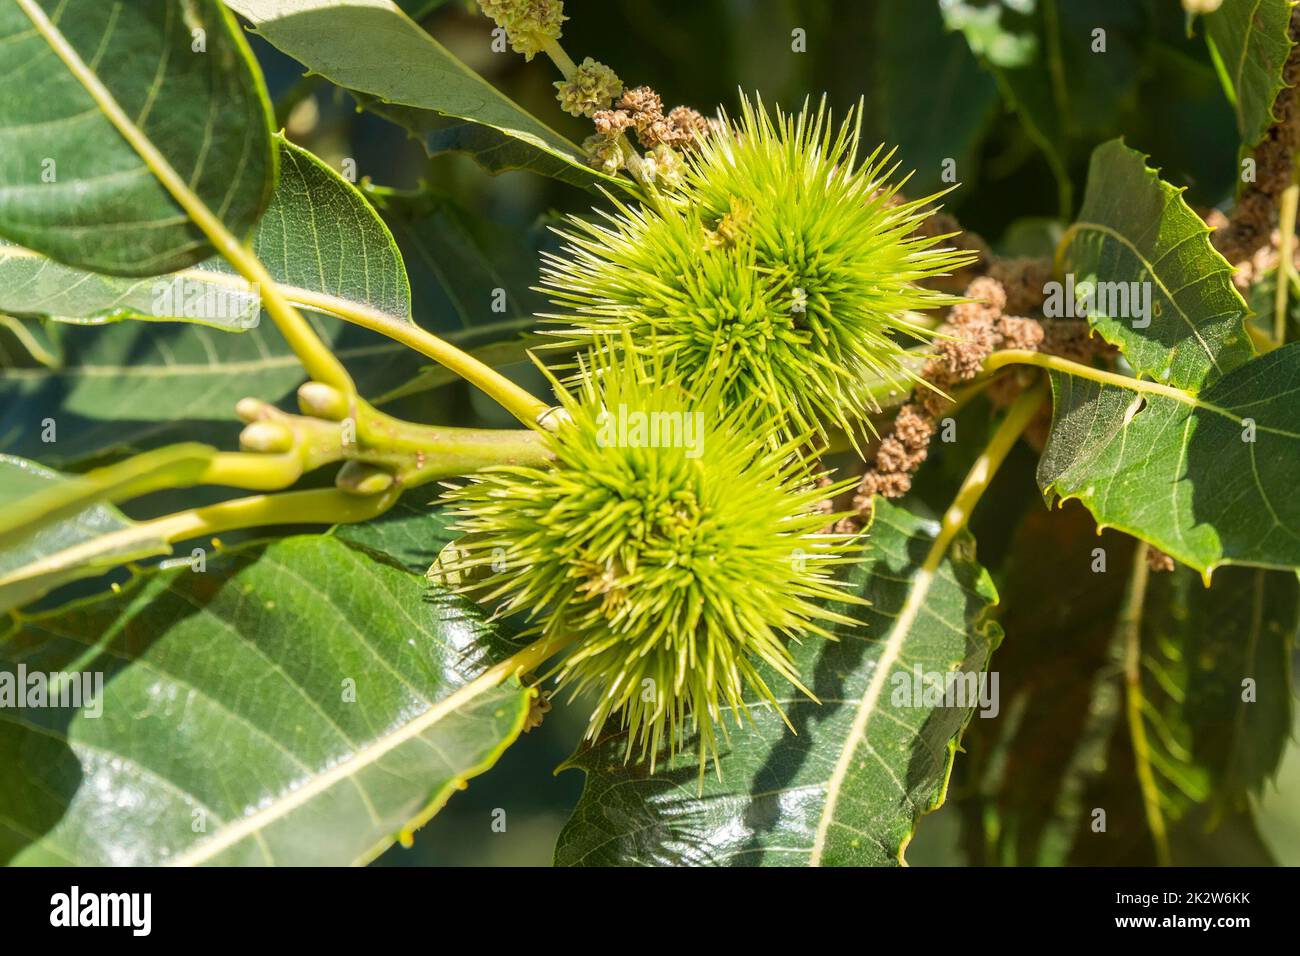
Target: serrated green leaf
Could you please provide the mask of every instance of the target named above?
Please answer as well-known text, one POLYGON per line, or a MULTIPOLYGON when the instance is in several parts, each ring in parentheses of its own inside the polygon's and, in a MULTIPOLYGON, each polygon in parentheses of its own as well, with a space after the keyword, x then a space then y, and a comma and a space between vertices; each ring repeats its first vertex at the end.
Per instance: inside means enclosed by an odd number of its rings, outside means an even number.
POLYGON ((1293 343, 1238 368, 1195 397, 1177 393, 1144 392, 1052 372, 1055 405, 1051 434, 1038 468, 1038 482, 1047 498, 1079 498, 1101 525, 1118 528, 1143 539, 1206 575, 1226 563, 1278 568, 1300 568, 1300 500, 1291 494, 1300 454, 1300 343, 1293 343))
POLYGON ((782 701, 794 731, 766 703, 747 698, 753 723, 730 727, 728 751, 722 757, 722 780, 707 775, 696 790, 698 763, 693 754, 680 754, 650 775, 646 766, 624 762, 624 741, 616 735, 578 753, 571 762, 588 774, 584 793, 556 848, 556 864, 897 865, 919 816, 941 804, 954 752, 974 706, 936 706, 910 700, 914 666, 925 672, 976 674, 983 672, 1001 631, 986 616, 998 597, 985 571, 975 560, 970 535, 959 536, 932 576, 923 570, 938 527, 878 498, 867 559, 851 571, 852 590, 872 602, 869 608, 851 610, 865 622, 862 628, 838 630, 838 642, 808 640, 793 648, 797 668, 822 703, 797 699, 782 701))
POLYGON ((1160 180, 1141 154, 1114 139, 1092 152, 1086 196, 1077 221, 1067 230, 1058 251, 1058 270, 1073 275, 1076 283, 1092 283, 1097 292, 1089 321, 1105 340, 1119 346, 1131 367, 1140 375, 1195 392, 1249 361, 1254 353, 1244 325, 1249 309, 1231 281, 1233 269, 1208 242, 1209 228, 1181 199, 1181 191, 1160 180), (1148 300, 1148 306, 1139 309, 1137 299, 1148 300))
MULTIPOLYGON (((379 112, 391 108, 398 121, 406 119, 423 128, 433 114, 468 121, 482 128, 470 152, 490 169, 527 168, 580 186, 620 182, 588 167, 579 148, 510 101, 416 25, 389 0, 226 0, 228 6, 250 21, 258 33, 283 52, 334 83, 374 102, 379 112)), ((484 20, 485 43, 489 22, 484 20)))
POLYGON ((98 272, 137 276, 161 274, 194 264, 213 253, 209 243, 105 112, 105 98, 116 103, 139 132, 236 236, 248 233, 269 201, 276 175, 269 104, 255 63, 230 14, 215 0, 146 4, 109 0, 13 0, 0 6, 0 69, 7 89, 0 106, 0 235, 65 263, 98 272), (71 64, 79 59, 90 75, 75 75, 71 64), (196 30, 203 30, 204 51, 195 52, 196 30))
POLYGON ((3 671, 103 673, 103 695, 93 708, 0 709, 0 756, 13 773, 0 793, 0 858, 20 864, 222 864, 338 865, 370 861, 402 832, 430 818, 465 780, 489 768, 521 731, 533 694, 512 678, 499 685, 476 680, 489 663, 483 645, 491 636, 480 612, 457 597, 429 592, 423 579, 327 536, 313 536, 228 552, 210 561, 202 574, 183 569, 152 573, 115 595, 26 620, 0 642, 3 671))
POLYGON ((1207 41, 1218 64, 1227 95, 1234 109, 1243 146, 1252 147, 1260 141, 1274 121, 1274 104, 1278 94, 1286 85, 1284 68, 1292 47, 1289 31, 1293 0, 1225 0, 1217 10, 1203 17, 1207 41))

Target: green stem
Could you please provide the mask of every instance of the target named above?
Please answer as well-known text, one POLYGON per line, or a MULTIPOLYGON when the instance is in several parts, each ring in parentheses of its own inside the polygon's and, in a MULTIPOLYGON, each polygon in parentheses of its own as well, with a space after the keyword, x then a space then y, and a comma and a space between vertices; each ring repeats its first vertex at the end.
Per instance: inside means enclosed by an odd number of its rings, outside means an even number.
POLYGON ((1297 208, 1300 203, 1300 182, 1297 178, 1297 169, 1293 167, 1291 183, 1281 196, 1279 258, 1276 286, 1273 339, 1277 346, 1285 344, 1287 335, 1288 295, 1290 288, 1290 278, 1295 272, 1294 257, 1297 208))
POLYGON ((257 257, 237 239, 176 171, 162 153, 125 112, 111 92, 87 65, 35 0, 16 0, 38 31, 95 102, 98 108, 142 159, 154 177, 159 181, 223 257, 248 281, 259 289, 264 307, 313 378, 330 385, 350 396, 355 396, 355 386, 341 363, 315 334, 309 325, 280 292, 274 280, 257 257))
MULTIPOLYGON (((501 332, 513 333, 514 337, 467 350, 473 358, 495 368, 528 361, 532 349, 546 344, 554 348, 554 344, 541 334, 529 334, 534 320, 526 322, 500 323, 501 332)), ((379 407, 403 398, 437 389, 461 381, 461 377, 442 366, 436 364, 425 367, 401 385, 370 399, 372 406, 379 407)))
POLYGON ((401 494, 399 489, 380 495, 360 497, 331 488, 253 496, 189 510, 141 523, 141 527, 149 529, 169 543, 190 538, 271 525, 353 523, 374 518, 388 510, 401 494))
POLYGON ((547 467, 554 460, 543 434, 528 429, 435 429, 384 416, 373 422, 372 435, 386 448, 383 454, 357 456, 360 460, 389 466, 394 470, 398 485, 409 488, 432 481, 473 474, 488 468, 504 465, 547 467))
POLYGON ((572 80, 577 71, 577 66, 558 41, 559 40, 547 37, 542 44, 542 49, 551 60, 560 72, 565 80, 572 80))
POLYGON ((1166 828, 1159 801, 1159 793, 1151 764, 1149 743, 1143 718, 1143 696, 1141 684, 1141 624, 1149 573, 1148 554, 1149 544, 1138 540, 1133 557, 1133 565, 1117 623, 1116 636, 1124 651, 1124 666, 1126 713, 1136 770, 1144 806, 1144 810, 1155 848, 1158 865, 1167 867, 1171 861, 1166 828))
POLYGON ((984 363, 984 371, 989 372, 1012 365, 1030 365, 1138 392, 1160 395, 1182 403, 1197 406, 1203 405, 1193 395, 1178 388, 1099 369, 1053 355, 1025 350, 1003 350, 992 353, 984 363))
POLYGON ((457 347, 411 322, 400 321, 375 309, 328 295, 295 288, 293 297, 307 307, 318 308, 352 323, 379 333, 405 345, 437 362, 477 387, 508 410, 522 423, 531 428, 537 428, 539 418, 551 407, 494 369, 457 347))
POLYGON ((381 514, 393 505, 400 495, 400 490, 394 489, 384 494, 363 498, 335 489, 322 489, 250 497, 185 511, 132 525, 42 557, 7 574, 0 574, 0 587, 9 587, 24 581, 33 581, 113 555, 138 553, 142 547, 155 549, 159 541, 169 543, 246 528, 286 524, 336 524, 367 520, 381 514))
POLYGON ((1047 393, 1045 384, 1040 382, 1023 392, 1010 407, 984 451, 971 468, 952 503, 943 516, 941 527, 924 567, 936 568, 954 537, 967 524, 975 506, 989 486, 1006 456, 1042 406, 1047 393))
MULTIPOLYGON (((292 305, 323 313, 371 330, 397 341, 430 358, 482 390, 530 427, 536 427, 537 418, 549 407, 491 367, 459 347, 408 321, 400 320, 370 306, 314 290, 293 286, 278 286, 277 291, 292 305)), ((206 270, 186 269, 176 275, 246 291, 250 288, 244 279, 206 270)), ((5 251, 8 257, 44 261, 46 257, 22 247, 8 246, 5 251)), ((466 334, 471 340, 486 332, 486 327, 466 334)), ((498 327, 506 327, 511 323, 498 323, 498 327)))

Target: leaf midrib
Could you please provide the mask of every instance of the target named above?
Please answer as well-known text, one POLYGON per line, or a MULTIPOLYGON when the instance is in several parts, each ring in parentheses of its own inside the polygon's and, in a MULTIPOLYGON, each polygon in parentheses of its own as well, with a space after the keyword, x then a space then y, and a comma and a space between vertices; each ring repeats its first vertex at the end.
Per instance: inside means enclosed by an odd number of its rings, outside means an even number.
POLYGON ((809 866, 820 866, 826 842, 841 792, 848 775, 848 770, 860 745, 863 741, 883 688, 901 652, 952 538, 939 531, 914 579, 914 584, 903 607, 895 619, 887 642, 873 670, 871 680, 864 694, 831 776, 826 785, 826 800, 823 806, 809 860, 809 866))

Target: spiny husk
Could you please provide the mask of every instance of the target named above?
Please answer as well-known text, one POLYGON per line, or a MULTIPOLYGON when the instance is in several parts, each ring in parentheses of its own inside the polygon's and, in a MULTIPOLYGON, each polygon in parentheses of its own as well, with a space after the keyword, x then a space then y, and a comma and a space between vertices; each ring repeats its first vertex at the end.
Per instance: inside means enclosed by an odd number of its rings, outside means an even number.
POLYGON ((760 395, 784 424, 785 436, 824 431, 830 423, 853 435, 870 426, 869 414, 879 410, 862 385, 864 379, 886 379, 906 391, 916 379, 905 349, 932 334, 915 313, 960 301, 919 284, 970 263, 972 255, 943 245, 948 236, 928 237, 916 233, 937 197, 902 202, 892 179, 898 167, 880 147, 859 164, 860 116, 852 113, 836 130, 825 107, 772 117, 761 105, 744 100, 738 122, 725 121, 687 154, 682 188, 660 195, 654 206, 632 206, 613 200, 616 210, 595 222, 570 219, 562 253, 545 255, 542 289, 561 311, 543 317, 565 327, 555 332, 565 348, 610 347, 629 339, 636 350, 661 352, 682 374, 689 389, 721 378, 725 402, 742 403, 760 395))
POLYGON ((496 603, 500 614, 525 612, 545 636, 577 636, 557 670, 560 686, 596 695, 587 735, 593 740, 613 717, 628 734, 627 755, 655 758, 665 746, 674 753, 693 731, 698 734, 701 773, 717 746, 714 728, 730 711, 738 722, 747 714, 743 693, 748 686, 779 711, 760 664, 805 692, 785 641, 799 637, 831 638, 830 625, 856 623, 831 605, 853 601, 833 575, 834 566, 859 559, 861 537, 819 532, 837 517, 817 511, 818 503, 844 487, 814 488, 792 440, 773 443, 761 403, 724 406, 717 388, 696 399, 678 385, 669 369, 629 351, 598 356, 575 392, 557 385, 567 420, 549 439, 556 459, 554 468, 498 467, 449 494, 472 591, 482 601, 496 603), (703 425, 701 444, 649 447, 615 434, 620 410, 692 417, 703 425))

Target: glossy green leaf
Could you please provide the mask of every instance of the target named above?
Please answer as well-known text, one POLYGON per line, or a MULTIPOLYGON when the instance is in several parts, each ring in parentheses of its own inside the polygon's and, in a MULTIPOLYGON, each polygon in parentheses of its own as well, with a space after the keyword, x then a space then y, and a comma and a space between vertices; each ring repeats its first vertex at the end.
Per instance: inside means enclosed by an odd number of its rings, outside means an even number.
POLYGON ((1244 326, 1249 309, 1231 281, 1233 269, 1209 243, 1209 228, 1182 200, 1180 191, 1165 183, 1145 163, 1143 155, 1115 139, 1098 147, 1092 155, 1085 198, 1077 220, 1067 231, 1057 254, 1061 271, 1073 275, 1076 289, 1086 282, 1095 289, 1094 304, 1087 318, 1105 340, 1119 346, 1131 367, 1140 375, 1195 392, 1249 361, 1254 352, 1244 326))
POLYGON ((1293 3, 1289 0, 1225 0, 1218 9, 1202 18, 1207 41, 1217 61, 1226 92, 1234 108, 1242 144, 1248 148, 1257 145, 1274 121, 1274 104, 1278 94, 1285 86, 1284 67, 1292 46, 1289 32, 1293 3))
POLYGON ((512 679, 496 687, 467 687, 490 663, 483 645, 491 636, 479 610, 450 595, 429 592, 423 579, 328 536, 308 536, 210 557, 204 573, 181 568, 147 575, 118 594, 26 620, 0 643, 4 671, 102 673, 103 695, 87 708, 0 709, 0 755, 10 771, 0 792, 0 858, 20 864, 336 865, 368 862, 404 832, 430 818, 465 781, 490 767, 521 731, 533 693, 512 679))
POLYGON ((1206 575, 1224 564, 1300 569, 1300 499, 1291 493, 1300 457, 1300 342, 1269 353, 1232 372, 1197 396, 1174 397, 1052 373, 1055 404, 1052 431, 1038 469, 1038 482, 1047 498, 1080 499, 1102 526, 1114 527, 1141 538, 1206 575))
POLYGON ((913 695, 913 683, 932 674, 962 673, 970 679, 983 672, 1002 631, 987 616, 997 596, 985 571, 975 562, 971 536, 960 535, 932 577, 921 568, 938 527, 878 498, 867 559, 850 573, 853 590, 872 602, 869 608, 852 610, 864 623, 860 629, 840 629, 836 643, 810 639, 792 648, 799 671, 822 703, 792 697, 782 702, 793 730, 767 705, 748 700, 754 723, 731 727, 720 779, 708 774, 698 785, 696 755, 682 753, 650 774, 646 765, 624 762, 624 741, 617 735, 579 752, 570 763, 588 774, 584 793, 556 848, 557 865, 682 864, 735 865, 891 865, 899 863, 919 817, 942 803, 955 749, 975 706, 944 706, 913 695))
POLYGON ((276 177, 269 104, 254 61, 231 15, 215 0, 192 0, 186 3, 139 3, 120 0, 13 0, 0 6, 0 72, 5 90, 0 107, 0 235, 68 264, 98 272, 138 276, 156 275, 192 265, 212 254, 209 243, 105 111, 105 101, 116 103, 140 138, 154 146, 194 192, 237 236, 248 233, 269 201, 276 177), (85 66, 88 76, 74 74, 74 65, 85 66))
MULTIPOLYGON (((421 127, 435 115, 468 121, 482 127, 477 143, 467 149, 490 169, 528 168, 584 187, 600 181, 617 183, 587 167, 580 149, 505 97, 408 18, 391 0, 228 0, 226 4, 252 23, 257 33, 286 54, 336 84, 375 101, 381 111, 391 106, 400 121, 406 112, 411 122, 421 127)), ((488 42, 489 21, 484 20, 484 43, 488 42)))

